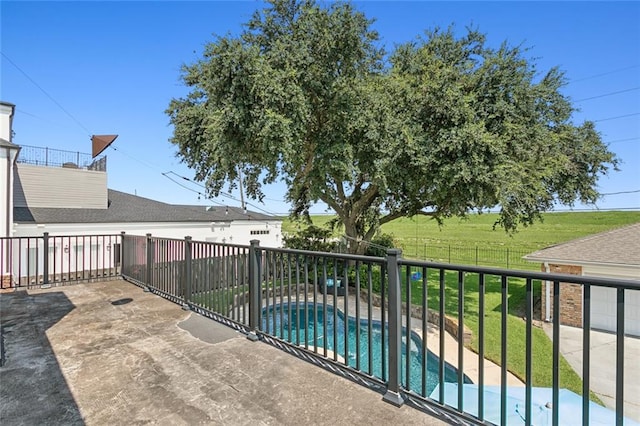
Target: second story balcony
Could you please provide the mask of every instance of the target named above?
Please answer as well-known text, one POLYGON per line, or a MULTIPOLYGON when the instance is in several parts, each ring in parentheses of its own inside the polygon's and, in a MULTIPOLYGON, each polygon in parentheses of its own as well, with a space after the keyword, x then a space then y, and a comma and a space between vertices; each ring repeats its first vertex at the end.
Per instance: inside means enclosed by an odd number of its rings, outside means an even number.
POLYGON ((107 160, 106 154, 93 159, 90 153, 54 149, 50 148, 25 145, 20 145, 21 149, 17 159, 18 163, 49 167, 58 167, 106 172, 107 160))

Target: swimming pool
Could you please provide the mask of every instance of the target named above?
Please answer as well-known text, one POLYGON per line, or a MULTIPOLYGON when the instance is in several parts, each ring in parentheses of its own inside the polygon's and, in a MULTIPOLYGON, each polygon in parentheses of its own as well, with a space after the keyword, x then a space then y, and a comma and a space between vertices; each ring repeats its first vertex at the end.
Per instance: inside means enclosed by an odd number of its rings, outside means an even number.
MULTIPOLYGON (((304 346, 317 347, 318 353, 324 354, 325 347, 342 358, 347 365, 384 380, 388 378, 388 332, 385 324, 384 343, 382 325, 380 321, 372 320, 370 325, 367 319, 356 320, 353 316, 347 317, 347 336, 345 340, 345 314, 331 305, 318 305, 315 311, 313 303, 276 304, 262 310, 262 330, 286 341, 304 346), (345 355, 345 346, 348 351, 345 355), (359 341, 357 339, 359 328, 359 341), (369 355, 371 349, 371 361, 369 355)), ((422 395, 422 385, 424 358, 421 337, 412 330, 409 335, 409 388, 422 395)), ((427 397, 439 383, 439 358, 427 349, 426 360, 426 393, 427 397)), ((406 327, 402 327, 402 374, 401 381, 405 388, 407 383, 406 372, 407 342, 406 327)), ((459 372, 453 367, 445 363, 444 382, 457 382, 459 372)), ((465 375, 464 383, 472 383, 465 375)))

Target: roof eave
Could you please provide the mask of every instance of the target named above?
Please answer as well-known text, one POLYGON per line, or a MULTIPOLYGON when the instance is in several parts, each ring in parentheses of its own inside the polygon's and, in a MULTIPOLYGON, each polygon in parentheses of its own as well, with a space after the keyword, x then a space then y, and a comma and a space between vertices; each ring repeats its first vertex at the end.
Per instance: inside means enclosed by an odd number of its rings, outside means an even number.
POLYGON ((524 256, 523 259, 530 262, 535 263, 545 263, 566 265, 587 266, 606 266, 627 267, 640 269, 640 264, 623 263, 615 262, 590 261, 580 260, 549 258, 524 256))

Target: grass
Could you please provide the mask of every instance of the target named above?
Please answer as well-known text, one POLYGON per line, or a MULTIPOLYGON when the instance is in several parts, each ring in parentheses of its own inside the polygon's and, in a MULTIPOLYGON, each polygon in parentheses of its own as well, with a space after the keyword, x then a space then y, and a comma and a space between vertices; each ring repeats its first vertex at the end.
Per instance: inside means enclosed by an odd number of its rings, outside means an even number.
MULTIPOLYGON (((483 246, 519 248, 533 251, 541 248, 634 223, 640 222, 640 211, 607 211, 605 212, 573 212, 547 213, 543 215, 543 221, 528 227, 521 227, 516 233, 508 234, 500 229, 492 229, 499 215, 493 213, 471 215, 466 219, 453 218, 446 219, 441 227, 434 221, 427 217, 401 218, 382 226, 382 231, 392 235, 401 248, 404 244, 450 244, 454 245, 479 244, 483 246)), ((324 215, 317 215, 311 217, 315 225, 322 226, 331 220, 334 216, 324 215)), ((282 228, 284 232, 295 232, 296 224, 285 218, 282 228)))
MULTIPOLYGON (((548 213, 543 215, 543 221, 528 227, 521 227, 517 232, 510 234, 499 228, 492 227, 498 218, 496 213, 470 215, 467 219, 454 218, 446 219, 441 227, 432 219, 422 216, 398 219, 382 226, 382 232, 392 235, 397 246, 403 250, 403 256, 409 258, 463 264, 473 264, 520 269, 539 269, 539 265, 525 261, 522 257, 541 248, 634 223, 640 222, 640 211, 611 211, 609 212, 574 212, 548 213)), ((331 220, 334 216, 311 216, 315 225, 322 226, 331 220)), ((286 219, 283 224, 283 232, 295 232, 296 224, 286 219)), ((337 229, 336 236, 340 235, 343 230, 337 229)))
MULTIPOLYGON (((523 381, 526 377, 526 324, 521 315, 526 298, 526 287, 524 279, 508 279, 507 354, 507 369, 523 381)), ((501 296, 501 279, 497 276, 485 276, 485 332, 484 339, 485 357, 501 366, 502 333, 501 296)), ((532 386, 551 387, 553 370, 552 359, 552 343, 541 328, 532 327, 532 386)), ((467 273, 464 278, 464 324, 474 333, 470 348, 478 353, 479 348, 479 280, 477 274, 467 273)), ((445 272, 445 311, 448 316, 458 318, 458 272, 445 272)), ((560 356, 560 386, 581 394, 582 390, 582 382, 579 376, 564 359, 560 356)), ((440 302, 439 283, 439 270, 429 270, 427 276, 427 299, 429 308, 438 311, 440 302)), ((413 304, 423 305, 423 285, 421 280, 411 282, 411 300, 413 304)), ((533 294, 540 294, 540 282, 533 282, 533 294)), ((403 276, 405 293, 402 298, 406 301, 406 280, 403 276)))

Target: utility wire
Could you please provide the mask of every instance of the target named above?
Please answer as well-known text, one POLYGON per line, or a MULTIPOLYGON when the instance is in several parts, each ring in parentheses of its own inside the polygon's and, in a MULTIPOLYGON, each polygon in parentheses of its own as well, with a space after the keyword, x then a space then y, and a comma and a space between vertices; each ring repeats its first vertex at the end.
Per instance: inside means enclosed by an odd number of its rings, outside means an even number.
MULTIPOLYGON (((206 189, 206 187, 184 176, 180 175, 173 171, 163 172, 160 171, 159 167, 148 162, 139 159, 127 153, 120 148, 116 148, 113 144, 109 147, 133 160, 159 173, 167 179, 183 188, 195 193, 216 204, 224 206, 222 203, 214 201, 204 193, 193 189, 175 180, 167 175, 172 174, 179 178, 206 189)), ((238 199, 227 193, 221 192, 223 196, 239 202, 238 199)), ((271 212, 267 212, 252 204, 246 203, 251 205, 256 208, 261 210, 268 214, 273 215, 271 212)))
POLYGON ((636 112, 634 113, 628 114, 611 117, 606 118, 597 120, 593 120, 593 122, 600 122, 618 119, 623 118, 640 115, 640 112, 636 112))
POLYGON ((577 100, 574 102, 580 102, 601 98, 611 96, 618 94, 625 93, 633 91, 638 90, 640 89, 640 85, 639 87, 635 87, 623 90, 608 93, 600 95, 590 97, 577 100))
POLYGON ((216 201, 208 197, 204 194, 198 191, 188 187, 180 182, 175 180, 169 176, 167 174, 171 172, 166 172, 161 174, 171 181, 181 187, 185 189, 195 193, 199 196, 201 196, 215 204, 222 206, 226 206, 224 204, 216 201))
MULTIPOLYGON (((195 185, 199 186, 206 189, 206 187, 198 182, 195 181, 184 176, 178 174, 172 171, 166 172, 172 174, 178 177, 190 182, 195 185)), ((274 213, 266 210, 254 204, 249 202, 244 203, 248 205, 269 215, 278 216, 274 213)), ((238 202, 242 202, 239 199, 226 192, 220 191, 220 194, 223 196, 231 199, 238 202)))
POLYGON ((579 82, 608 75, 628 70, 638 68, 640 67, 640 65, 632 65, 634 66, 630 66, 606 72, 593 75, 577 79, 570 82, 571 83, 579 82))
POLYGON ((613 144, 622 142, 626 142, 640 139, 640 137, 633 137, 629 138, 626 138, 609 141, 608 141, 604 143, 613 144))
POLYGON ((603 193, 599 195, 606 196, 612 195, 627 194, 636 193, 640 193, 640 189, 635 190, 623 191, 608 193, 603 193))
POLYGON ((32 83, 41 91, 55 104, 69 117, 85 131, 86 131, 90 137, 92 134, 85 126, 68 111, 58 102, 43 88, 32 78, 13 61, 3 52, 0 52, 4 58, 16 68, 20 72, 32 83))
POLYGON ((141 160, 127 153, 120 148, 116 148, 112 143, 109 147, 115 151, 116 151, 135 161, 152 169, 159 172, 160 168, 156 166, 143 160, 141 160))

